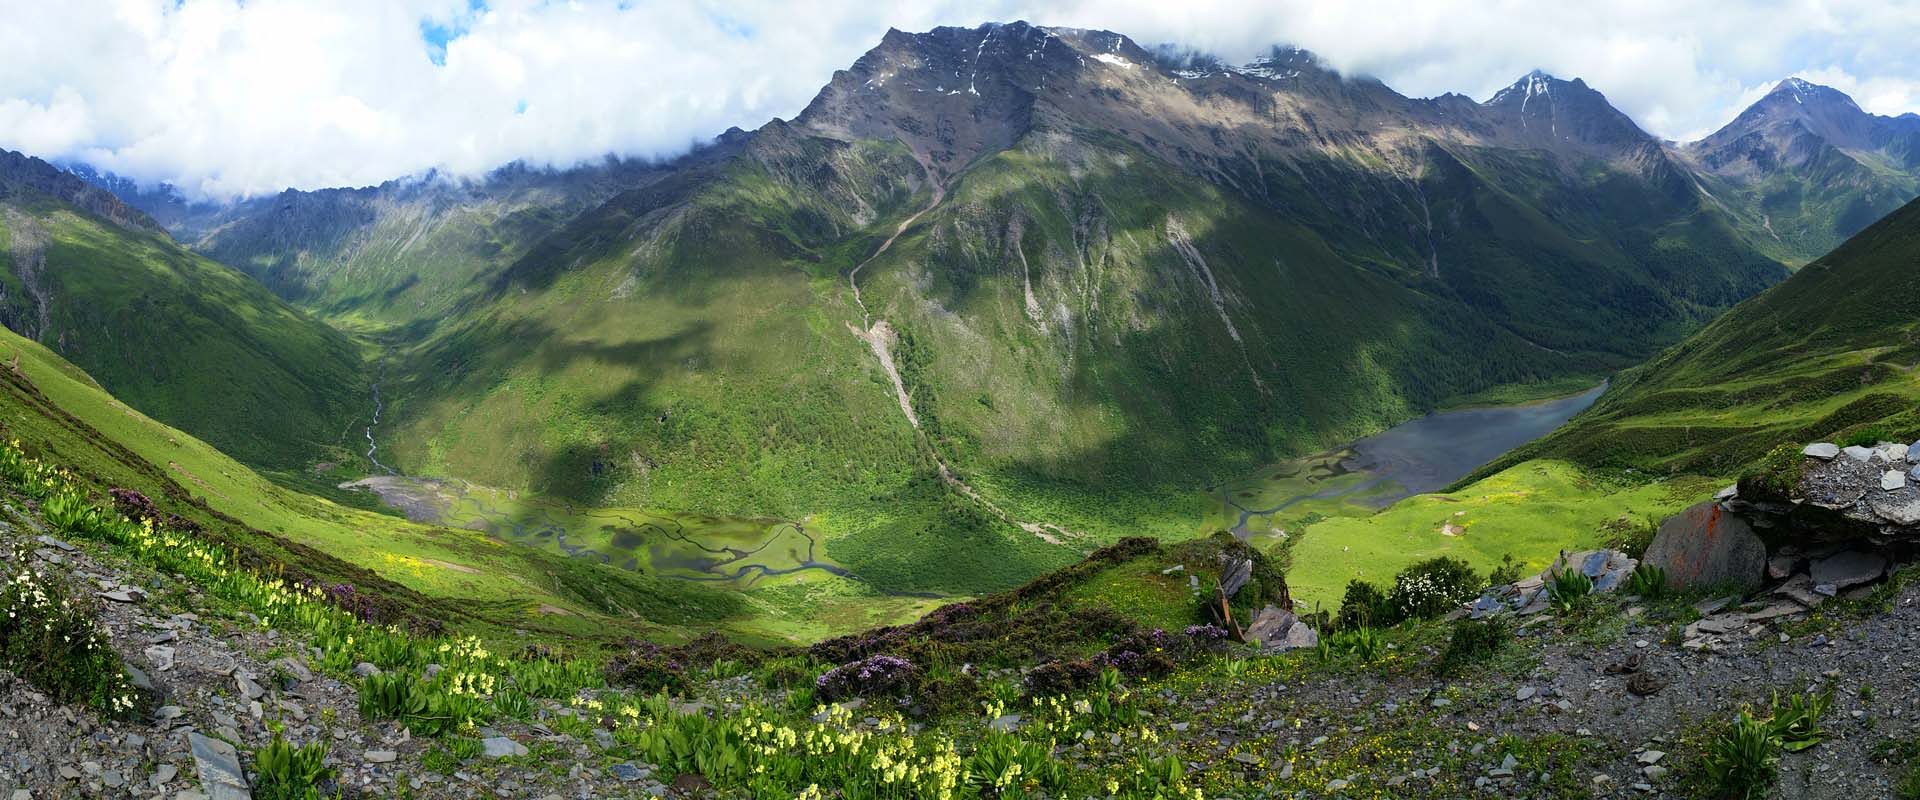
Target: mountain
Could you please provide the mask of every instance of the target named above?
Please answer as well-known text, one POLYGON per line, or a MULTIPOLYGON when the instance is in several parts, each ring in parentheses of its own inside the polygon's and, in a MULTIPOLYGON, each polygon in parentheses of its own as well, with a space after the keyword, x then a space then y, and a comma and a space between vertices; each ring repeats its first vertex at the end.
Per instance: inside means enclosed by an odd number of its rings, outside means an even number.
POLYGON ((298 474, 326 454, 350 444, 349 424, 364 413, 368 395, 358 346, 338 332, 290 306, 245 275, 179 247, 154 220, 108 193, 38 159, 0 150, 0 324, 48 346, 90 372, 102 385, 136 408, 196 434, 243 460, 276 471, 298 474))
MULTIPOLYGON (((1633 363, 1785 274, 1698 191, 1681 160, 1581 83, 1532 74, 1493 100, 1404 98, 1377 81, 1344 77, 1293 49, 1238 67, 1175 66, 1117 34, 1013 24, 888 34, 790 121, 775 121, 700 158, 670 165, 511 254, 507 267, 460 267, 490 278, 390 349, 382 452, 407 473, 454 476, 588 506, 618 505, 811 520, 829 532, 826 552, 889 591, 969 591, 1010 586, 1122 531, 1189 534, 1208 484, 1503 387, 1568 388, 1633 363)), ((307 298, 310 307, 349 317, 356 307, 307 298)), ((283 225, 295 229, 311 218, 294 203, 283 225)), ((219 230, 199 245, 218 254, 219 230)))
POLYGON ((1561 458, 1597 467, 1657 474, 1684 473, 1732 476, 1779 445, 1843 439, 1849 435, 1906 442, 1920 437, 1920 385, 1913 372, 1920 362, 1920 284, 1913 271, 1914 253, 1920 253, 1920 201, 1915 201, 1874 224, 1770 290, 1739 305, 1685 341, 1616 379, 1611 390, 1592 408, 1564 428, 1482 470, 1483 475, 1529 458, 1561 458))
POLYGON ((1798 264, 1822 255, 1847 238, 1920 194, 1920 118, 1910 114, 1894 117, 1868 114, 1843 92, 1790 77, 1721 129, 1682 150, 1694 162, 1736 213, 1757 230, 1755 243, 1798 264))

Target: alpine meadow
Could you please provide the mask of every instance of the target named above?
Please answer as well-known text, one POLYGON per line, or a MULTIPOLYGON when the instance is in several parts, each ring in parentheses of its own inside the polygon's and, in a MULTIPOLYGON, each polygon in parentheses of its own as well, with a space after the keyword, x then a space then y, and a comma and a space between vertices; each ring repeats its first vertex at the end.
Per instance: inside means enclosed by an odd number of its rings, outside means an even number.
POLYGON ((1920 798, 1920 581, 1920 99, 1920 63, 1894 53, 1918 18, 1839 1, 1785 39, 1763 7, 1640 13, 1554 2, 1503 19, 1465 3, 1171 10, 1118 0, 1051 9, 987 0, 890 10, 826 4, 807 17, 753 4, 184 2, 51 12, 23 6, 0 54, 0 701, 0 792, 22 798, 841 798, 1920 798))

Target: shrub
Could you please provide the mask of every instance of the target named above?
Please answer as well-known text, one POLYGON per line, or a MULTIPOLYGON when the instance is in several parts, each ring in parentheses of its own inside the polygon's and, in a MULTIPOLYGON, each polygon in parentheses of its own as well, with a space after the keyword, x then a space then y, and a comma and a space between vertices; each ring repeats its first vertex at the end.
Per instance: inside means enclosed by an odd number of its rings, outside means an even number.
POLYGON ((1515 583, 1524 577, 1522 565, 1514 559, 1511 553, 1503 555, 1501 564, 1489 572, 1488 585, 1499 586, 1515 583))
POLYGON ((133 711, 137 697, 118 654, 113 650, 104 631, 95 622, 97 603, 90 594, 82 593, 60 577, 38 573, 21 562, 11 565, 0 587, 0 666, 63 702, 80 702, 104 714, 125 715, 133 711))
POLYGON ((903 693, 912 687, 916 671, 913 664, 903 659, 887 655, 876 655, 836 667, 817 678, 815 687, 820 699, 833 702, 859 697, 869 697, 903 693))
POLYGON ((1886 426, 1872 425, 1851 432, 1839 438, 1836 444, 1842 447, 1854 446, 1871 447, 1894 438, 1886 426))
POLYGON ((1396 575, 1395 582, 1387 597, 1387 606, 1396 618, 1389 620, 1376 620, 1375 624, 1390 625, 1408 619, 1430 619, 1446 614, 1478 595, 1483 587, 1479 576, 1466 561, 1442 556, 1414 564, 1396 575))
POLYGON ((1377 624, 1392 624, 1385 621, 1392 616, 1385 594, 1372 584, 1357 578, 1349 581, 1337 616, 1337 628, 1344 630, 1358 629, 1377 624))
POLYGON ((1753 471, 1746 473, 1738 480, 1737 489, 1743 499, 1787 498, 1796 491, 1804 470, 1806 458, 1801 447, 1791 444, 1782 444, 1767 453, 1753 471))
POLYGON ((1464 673, 1467 667, 1490 660, 1512 641, 1512 630, 1499 619, 1483 621, 1460 619, 1454 623, 1448 645, 1435 664, 1434 671, 1442 677, 1456 677, 1464 673))
POLYGON ((1097 660, 1102 665, 1110 667, 1129 677, 1162 677, 1174 671, 1180 658, 1188 653, 1187 641, 1172 636, 1159 628, 1146 632, 1134 632, 1123 636, 1106 650, 1097 660))
POLYGON ((253 772, 253 797, 257 800, 319 800, 324 797, 337 796, 337 792, 327 793, 333 782, 333 770, 325 766, 327 748, 323 742, 317 741, 295 748, 276 730, 272 741, 255 752, 253 772))
POLYGON ((1076 693, 1093 684, 1104 668, 1086 659, 1056 660, 1036 667, 1027 673, 1024 679, 1025 693, 1031 697, 1044 697, 1061 696, 1076 693))
POLYGON ((630 641, 626 652, 609 660, 604 671, 605 680, 609 685, 632 688, 642 693, 670 692, 684 688, 686 677, 685 666, 655 643, 630 641))
POLYGON ((1552 576, 1547 588, 1550 601, 1554 608, 1564 611, 1571 610, 1584 603, 1593 588, 1593 581, 1578 569, 1568 568, 1552 576))

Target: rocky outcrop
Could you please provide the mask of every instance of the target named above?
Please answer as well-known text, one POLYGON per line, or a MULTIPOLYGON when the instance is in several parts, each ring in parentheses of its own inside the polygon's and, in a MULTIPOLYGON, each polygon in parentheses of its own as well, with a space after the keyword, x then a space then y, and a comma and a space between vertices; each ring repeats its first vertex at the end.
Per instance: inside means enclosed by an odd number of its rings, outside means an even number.
POLYGON ((1721 586, 1751 588, 1759 585, 1767 566, 1767 552, 1764 544, 1744 519, 1727 512, 1716 502, 1703 502, 1663 522, 1646 552, 1644 562, 1664 572, 1668 588, 1684 590, 1721 586))

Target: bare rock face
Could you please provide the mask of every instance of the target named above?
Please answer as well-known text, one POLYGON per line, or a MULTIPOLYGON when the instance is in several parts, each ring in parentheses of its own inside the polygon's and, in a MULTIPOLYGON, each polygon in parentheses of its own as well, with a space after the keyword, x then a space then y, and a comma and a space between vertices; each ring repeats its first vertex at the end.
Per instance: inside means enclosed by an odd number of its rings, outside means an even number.
POLYGON ((1663 522, 1644 558, 1644 562, 1664 570, 1669 588, 1683 590, 1725 585, 1752 587, 1759 585, 1767 567, 1768 557, 1766 546, 1745 520, 1724 510, 1719 503, 1704 501, 1663 522))

